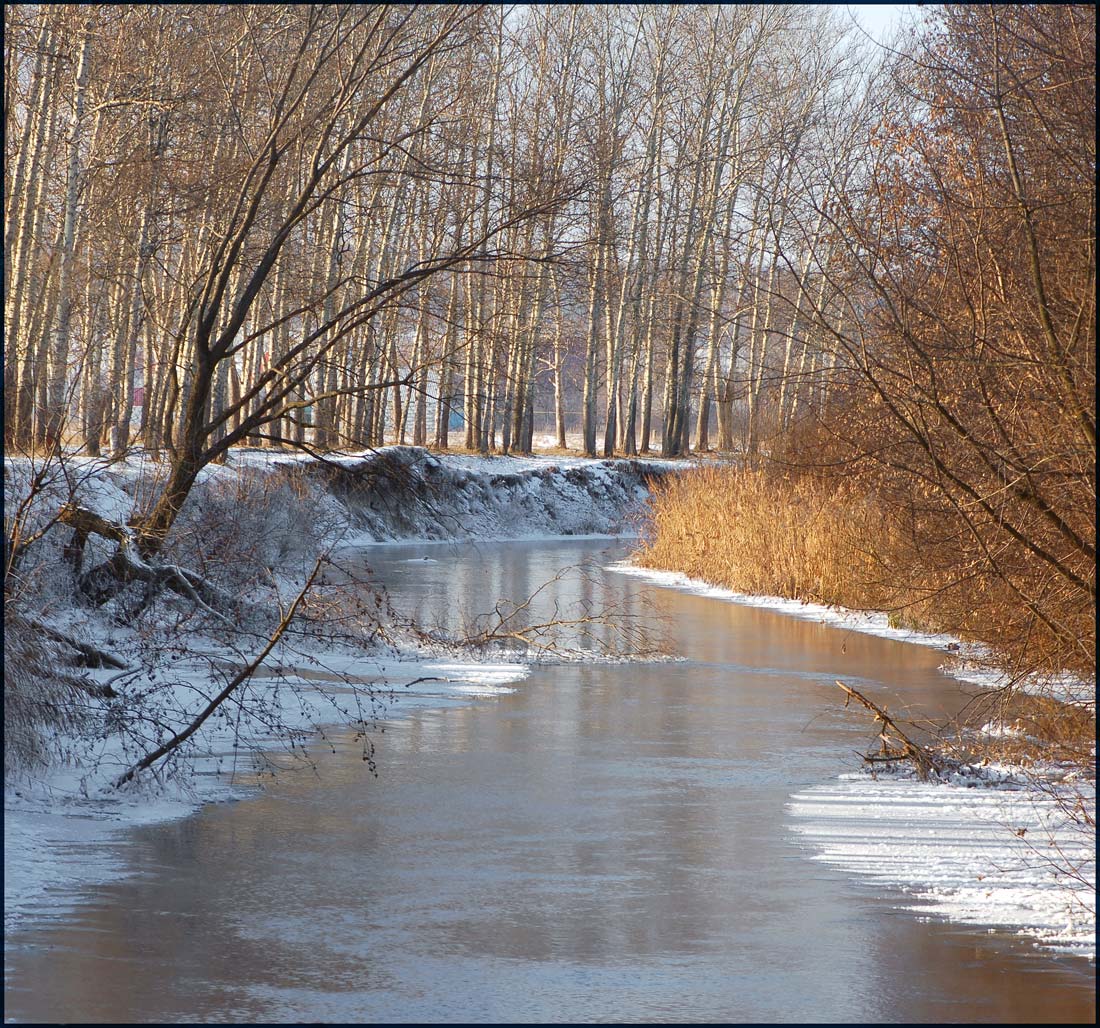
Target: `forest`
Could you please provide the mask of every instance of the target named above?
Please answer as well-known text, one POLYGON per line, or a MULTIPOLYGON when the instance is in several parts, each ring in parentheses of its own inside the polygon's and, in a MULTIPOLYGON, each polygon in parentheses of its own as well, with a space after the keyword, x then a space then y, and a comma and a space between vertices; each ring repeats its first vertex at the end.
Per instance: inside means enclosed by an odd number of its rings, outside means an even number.
POLYGON ((171 479, 139 523, 147 555, 169 529, 200 470, 240 444, 327 451, 397 442, 510 454, 577 443, 585 455, 722 453, 854 487, 905 543, 877 576, 916 583, 905 597, 875 596, 878 605, 947 596, 956 631, 994 594, 1010 647, 1049 643, 1045 667, 1091 667, 1095 600, 1095 17, 1091 7, 1064 5, 934 7, 891 47, 873 46, 837 8, 807 5, 649 6, 10 6, 5 9, 5 442, 9 453, 125 454, 134 447, 170 461, 171 479))
POLYGON ((141 444, 155 453, 180 447, 191 421, 201 419, 208 444, 303 442, 320 449, 399 441, 529 452, 536 430, 562 447, 576 430, 588 455, 759 446, 826 398, 838 364, 826 332, 851 318, 854 299, 840 280, 839 217, 867 220, 875 198, 864 191, 892 100, 884 91, 882 61, 837 10, 808 6, 286 7, 14 5, 6 11, 6 438, 11 446, 43 448, 62 438, 95 454, 141 444), (203 409, 195 420, 184 415, 196 394, 203 409))
POLYGON ((4 9, 4 717, 7 994, 17 1020, 44 1021, 589 1020, 789 1021, 1094 1020, 1095 955, 1096 381, 1096 13, 1092 4, 910 5, 875 39, 845 4, 7 4, 4 9))

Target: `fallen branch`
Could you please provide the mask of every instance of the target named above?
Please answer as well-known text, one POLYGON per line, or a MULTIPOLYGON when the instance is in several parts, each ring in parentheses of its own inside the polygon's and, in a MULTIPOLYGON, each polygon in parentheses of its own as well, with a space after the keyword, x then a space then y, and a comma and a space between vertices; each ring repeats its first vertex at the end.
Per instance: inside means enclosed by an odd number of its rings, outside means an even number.
POLYGON ((864 761, 870 764, 890 762, 909 761, 914 765, 921 780, 925 780, 933 773, 938 775, 942 769, 942 763, 925 748, 908 737, 891 717, 885 708, 879 706, 858 691, 838 680, 836 684, 847 693, 845 708, 853 697, 871 713, 882 728, 878 736, 881 742, 880 754, 874 755, 862 755, 864 761))
POLYGON ((28 626, 38 633, 73 650, 84 659, 84 666, 95 668, 110 668, 120 670, 126 670, 128 666, 122 659, 111 653, 93 645, 69 636, 50 626, 36 620, 27 622, 28 626))
POLYGON ((132 766, 114 782, 114 788, 119 789, 141 771, 148 768, 179 746, 194 734, 201 726, 241 684, 249 680, 280 640, 290 625, 300 605, 312 586, 326 558, 318 559, 305 584, 292 603, 259 655, 236 675, 229 682, 186 727, 132 766))

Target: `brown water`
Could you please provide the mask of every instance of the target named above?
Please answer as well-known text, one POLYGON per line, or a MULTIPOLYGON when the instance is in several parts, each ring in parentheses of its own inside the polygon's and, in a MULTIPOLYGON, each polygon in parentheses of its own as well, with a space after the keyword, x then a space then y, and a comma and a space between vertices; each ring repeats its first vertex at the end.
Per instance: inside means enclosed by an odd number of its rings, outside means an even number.
MULTIPOLYGON (((412 709, 389 723, 379 743, 379 779, 370 778, 352 741, 320 760, 318 771, 285 774, 254 800, 206 808, 184 821, 132 830, 118 850, 135 877, 92 889, 66 923, 25 928, 8 940, 6 1014, 10 1019, 52 1021, 271 1021, 1092 1022, 1095 1014, 1092 965, 1043 955, 1024 940, 925 921, 894 906, 900 901, 813 862, 787 824, 789 794, 851 769, 871 735, 867 722, 839 707, 838 676, 891 702, 936 714, 962 705, 960 686, 937 671, 941 653, 651 586, 630 577, 599 571, 548 590, 540 600, 613 597, 638 614, 653 599, 671 616, 667 629, 690 663, 564 665, 539 669, 510 695, 412 709)), ((458 611, 529 593, 561 567, 586 557, 606 564, 625 548, 591 541, 534 546, 378 548, 368 558, 400 607, 453 623, 458 611)))

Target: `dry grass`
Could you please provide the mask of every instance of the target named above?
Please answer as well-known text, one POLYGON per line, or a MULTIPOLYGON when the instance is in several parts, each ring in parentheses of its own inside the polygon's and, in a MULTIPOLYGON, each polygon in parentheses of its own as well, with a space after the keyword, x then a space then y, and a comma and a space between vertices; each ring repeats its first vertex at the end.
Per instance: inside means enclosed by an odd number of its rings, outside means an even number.
POLYGON ((636 559, 641 566, 678 571, 739 592, 779 596, 859 609, 891 609, 899 599, 883 572, 882 553, 892 542, 880 512, 864 493, 846 484, 804 477, 790 478, 765 472, 706 466, 681 475, 670 476, 655 484, 651 506, 652 536, 636 559))
POLYGON ((1001 690, 979 696, 960 714, 949 748, 950 754, 969 763, 984 760, 1026 767, 1049 762, 1088 769, 1096 736, 1095 710, 1086 706, 1064 703, 1050 697, 1032 695, 1015 690, 1001 690))
POLYGON ((711 465, 655 482, 650 509, 650 538, 635 559, 643 566, 681 572, 717 585, 750 594, 779 596, 854 609, 885 612, 894 626, 951 634, 988 645, 1014 677, 1068 671, 1089 678, 1094 668, 1090 612, 1068 602, 1055 612, 1060 623, 1070 626, 1084 656, 1045 639, 1033 615, 1004 582, 969 563, 960 563, 957 536, 930 519, 915 520, 901 507, 884 502, 864 481, 711 465))
MULTIPOLYGON (((893 624, 950 634, 989 645, 998 663, 1019 679, 1038 670, 1068 670, 1089 677, 1090 662, 1079 668, 1063 658, 1052 663, 1033 624, 1001 583, 976 575, 954 577, 946 571, 951 541, 938 543, 930 532, 913 531, 913 522, 896 516, 864 485, 852 481, 714 466, 706 466, 655 482, 650 511, 650 538, 634 559, 644 567, 682 572, 713 584, 749 594, 774 595, 855 609, 888 612, 893 624)), ((1067 761, 1082 768, 1091 766, 1095 729, 1095 710, 1009 689, 978 697, 948 734, 956 756, 1028 765, 1041 761, 1067 761)))
POLYGON ((48 764, 54 755, 50 752, 60 733, 71 730, 81 721, 85 698, 75 679, 65 672, 59 646, 43 636, 7 603, 4 618, 4 778, 6 783, 16 774, 33 771, 48 764))

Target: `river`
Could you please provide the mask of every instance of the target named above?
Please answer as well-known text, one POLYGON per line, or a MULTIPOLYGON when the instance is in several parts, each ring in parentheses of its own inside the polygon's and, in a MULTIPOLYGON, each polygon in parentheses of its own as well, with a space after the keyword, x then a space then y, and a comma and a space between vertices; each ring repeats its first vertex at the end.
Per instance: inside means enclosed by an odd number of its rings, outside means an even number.
POLYGON ((790 795, 852 769, 873 735, 863 715, 843 710, 837 677, 917 713, 940 714, 962 706, 962 686, 937 670, 942 653, 671 590, 603 569, 627 553, 627 543, 589 540, 530 544, 371 547, 361 555, 399 609, 454 627, 463 612, 487 611, 499 597, 525 597, 565 566, 589 560, 591 573, 567 576, 538 595, 536 614, 577 599, 662 621, 658 630, 686 662, 570 663, 539 667, 506 695, 395 706, 377 745, 378 778, 371 777, 351 733, 336 734, 336 753, 317 748, 317 769, 287 772, 242 803, 209 805, 185 820, 130 829, 117 852, 132 876, 93 887, 63 922, 30 923, 7 939, 6 1016, 19 1021, 272 1021, 1093 1022, 1095 1013, 1092 965, 1046 955, 1024 939, 921 919, 893 897, 816 862, 790 826, 790 795))

